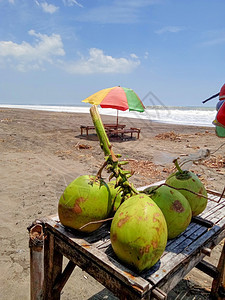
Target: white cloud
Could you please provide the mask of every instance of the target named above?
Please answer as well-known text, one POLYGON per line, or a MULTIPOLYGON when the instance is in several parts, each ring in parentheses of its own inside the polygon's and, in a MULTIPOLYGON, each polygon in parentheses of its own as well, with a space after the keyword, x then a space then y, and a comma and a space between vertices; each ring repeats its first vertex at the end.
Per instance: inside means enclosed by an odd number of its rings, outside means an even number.
POLYGON ((134 0, 122 0, 124 1, 118 0, 114 0, 114 3, 119 6, 130 7, 134 7, 138 8, 141 7, 139 8, 150 6, 152 5, 161 3, 161 0, 138 0, 140 1, 134 0))
POLYGON ((27 71, 33 69, 45 69, 45 64, 48 63, 53 64, 56 57, 65 55, 62 41, 60 35, 54 34, 50 36, 43 34, 37 33, 33 30, 30 30, 28 33, 36 38, 34 45, 28 43, 24 41, 20 44, 15 43, 11 41, 0 41, 0 60, 6 64, 10 66, 15 68, 20 71, 27 71))
POLYGON ((165 27, 164 27, 160 29, 155 31, 155 33, 159 34, 170 33, 176 33, 181 31, 185 29, 183 27, 175 26, 167 26, 165 27))
POLYGON ((149 55, 149 52, 147 50, 144 55, 144 59, 148 59, 149 55))
POLYGON ((53 64, 69 73, 80 74, 111 73, 129 73, 131 72, 140 65, 140 61, 137 55, 133 53, 127 58, 123 57, 116 58, 105 54, 102 49, 91 48, 87 57, 80 55, 80 60, 68 62, 58 58, 65 56, 65 53, 60 35, 56 34, 49 35, 37 33, 33 30, 31 30, 27 33, 34 38, 34 42, 30 43, 23 41, 20 43, 16 43, 12 41, 0 41, 0 66, 13 68, 19 71, 24 72, 32 70, 45 70, 48 64, 53 64))
POLYGON ((220 45, 225 43, 225 31, 222 29, 218 30, 214 30, 208 31, 203 34, 203 37, 205 41, 200 43, 200 46, 213 46, 220 45))
POLYGON ((214 46, 222 44, 225 44, 225 35, 224 37, 218 38, 213 39, 202 43, 202 46, 214 46))
POLYGON ((89 57, 83 57, 78 61, 69 63, 64 66, 64 68, 67 72, 81 74, 105 73, 129 73, 137 67, 140 63, 135 54, 131 54, 131 59, 123 58, 115 58, 111 56, 104 54, 103 50, 94 48, 89 49, 89 57))
POLYGON ((46 2, 44 2, 40 4, 44 12, 52 14, 56 12, 59 8, 59 7, 54 6, 56 5, 49 4, 46 2))
POLYGON ((64 5, 67 6, 71 6, 76 5, 80 7, 82 7, 84 6, 77 1, 75 0, 63 0, 64 5))
POLYGON ((15 3, 14 0, 8 0, 8 1, 10 4, 14 4, 15 3))
POLYGON ((131 55, 130 53, 131 58, 136 59, 138 59, 138 56, 136 54, 132 53, 131 55))
POLYGON ((102 1, 100 6, 93 6, 93 8, 86 10, 80 13, 79 17, 77 17, 77 20, 83 22, 94 22, 106 24, 108 23, 123 24, 135 23, 138 22, 143 21, 143 14, 141 13, 143 8, 151 6, 157 4, 161 2, 161 0, 114 0, 110 1, 102 1), (105 4, 103 3, 108 2, 105 4))

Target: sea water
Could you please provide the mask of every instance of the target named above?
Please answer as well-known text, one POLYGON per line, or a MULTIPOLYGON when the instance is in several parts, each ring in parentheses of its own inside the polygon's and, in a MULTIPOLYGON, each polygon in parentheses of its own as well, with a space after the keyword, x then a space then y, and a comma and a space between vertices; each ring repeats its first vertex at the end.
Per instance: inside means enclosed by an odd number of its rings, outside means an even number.
MULTIPOLYGON (((119 119, 120 124, 123 117, 132 118, 136 118, 145 120, 149 120, 153 122, 167 123, 172 124, 187 125, 198 126, 213 127, 212 123, 215 118, 216 114, 216 109, 211 107, 183 107, 161 106, 151 106, 147 107, 143 113, 139 113, 134 111, 118 111, 119 119)), ((16 105, 0 104, 0 107, 15 108, 37 110, 51 111, 58 112, 83 113, 89 113, 90 107, 89 105, 85 106, 58 106, 36 105, 16 105)), ((117 116, 117 110, 113 109, 99 107, 98 110, 101 115, 117 116)))

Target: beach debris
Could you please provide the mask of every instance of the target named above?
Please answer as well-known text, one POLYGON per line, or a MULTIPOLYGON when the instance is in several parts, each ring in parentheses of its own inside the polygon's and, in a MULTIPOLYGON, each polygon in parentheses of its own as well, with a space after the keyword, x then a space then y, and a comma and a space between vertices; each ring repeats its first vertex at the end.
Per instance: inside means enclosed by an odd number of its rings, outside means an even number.
POLYGON ((212 151, 207 148, 202 148, 197 151, 193 153, 187 154, 181 154, 178 156, 173 155, 164 151, 159 152, 155 152, 153 158, 153 162, 157 165, 164 165, 172 163, 175 160, 177 160, 180 166, 184 169, 189 170, 192 166, 194 164, 200 164, 200 163, 208 167, 212 168, 216 168, 220 169, 225 167, 225 156, 223 155, 219 155, 215 156, 215 153, 224 146, 225 146, 225 143, 222 143, 218 148, 212 151))
POLYGON ((59 157, 64 158, 72 155, 73 151, 71 150, 58 150, 54 153, 59 157))
POLYGON ((192 215, 192 211, 189 203, 187 199, 178 191, 167 186, 163 185, 159 187, 155 186, 148 187, 143 192, 150 196, 151 199, 156 203, 163 213, 167 224, 168 232, 168 240, 176 237, 181 233, 187 228, 191 221, 192 215))
POLYGON ((79 144, 78 147, 80 149, 91 149, 92 147, 92 146, 85 144, 79 144))
POLYGON ((211 159, 205 160, 203 164, 208 167, 210 168, 214 168, 218 169, 225 168, 225 156, 223 155, 219 155, 215 156, 210 158, 211 159))
POLYGON ((200 149, 194 153, 189 154, 181 157, 178 157, 177 159, 180 166, 186 169, 188 169, 193 165, 191 164, 196 163, 204 160, 210 156, 210 150, 208 149, 203 148, 201 149, 200 149))
POLYGON ((196 216, 203 212, 207 205, 207 192, 203 184, 197 175, 190 171, 184 170, 182 170, 179 164, 177 158, 176 160, 175 158, 174 163, 177 169, 177 172, 173 173, 167 178, 166 183, 166 184, 179 190, 187 199, 188 200, 191 207, 193 217, 194 216, 196 216), (197 194, 197 195, 193 193, 192 192, 198 193, 197 194))
POLYGON ((159 168, 153 161, 147 160, 141 160, 131 159, 127 159, 127 160, 129 163, 128 168, 132 170, 135 170, 135 174, 138 174, 149 177, 152 179, 156 178, 160 178, 162 176, 162 172, 169 175, 172 171, 173 168, 167 168, 163 166, 163 168, 159 168))
POLYGON ((87 144, 80 144, 80 142, 77 143, 77 144, 73 146, 74 148, 81 149, 92 149, 92 146, 87 144))
POLYGON ((154 137, 157 139, 166 140, 176 141, 180 141, 181 140, 181 136, 172 131, 171 132, 167 132, 158 134, 154 137))
POLYGON ((12 121, 12 119, 6 118, 2 119, 0 121, 2 123, 11 123, 12 121))
POLYGON ((203 148, 193 153, 187 154, 182 154, 178 156, 175 156, 169 153, 165 152, 160 152, 154 153, 153 160, 154 163, 159 165, 163 165, 171 163, 173 163, 174 160, 178 160, 177 161, 181 167, 187 169, 185 170, 189 170, 193 164, 194 163, 195 164, 201 162, 206 159, 210 156, 210 150, 205 148, 203 148))

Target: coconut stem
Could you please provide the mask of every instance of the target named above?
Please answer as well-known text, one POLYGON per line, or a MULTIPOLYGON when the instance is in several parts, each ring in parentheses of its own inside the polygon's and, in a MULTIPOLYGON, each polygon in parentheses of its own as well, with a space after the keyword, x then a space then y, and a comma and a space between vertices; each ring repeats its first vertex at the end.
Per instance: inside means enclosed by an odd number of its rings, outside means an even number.
MULTIPOLYGON (((173 186, 167 184, 167 183, 163 183, 159 185, 152 188, 151 192, 154 192, 155 191, 162 186, 166 186, 170 188, 174 189, 178 191, 187 191, 191 193, 200 197, 204 197, 203 198, 211 200, 215 202, 215 201, 204 195, 193 191, 189 189, 185 188, 177 188, 173 186)), ((144 193, 148 192, 148 188, 147 188, 143 191, 144 193)))
POLYGON ((122 169, 122 165, 126 164, 127 163, 123 161, 121 162, 118 161, 119 154, 115 154, 112 149, 112 145, 110 143, 100 116, 98 111, 97 106, 93 105, 90 110, 91 116, 98 136, 100 143, 101 148, 103 149, 104 153, 106 156, 106 161, 100 169, 97 175, 97 177, 101 177, 102 170, 107 166, 107 170, 111 172, 110 179, 114 177, 116 178, 116 186, 120 186, 122 190, 122 199, 125 200, 125 198, 134 195, 132 194, 137 194, 138 192, 129 182, 127 178, 131 176, 132 175, 130 171, 127 171, 122 169))
POLYGON ((118 161, 118 160, 114 153, 112 149, 112 145, 110 143, 103 124, 100 116, 96 105, 93 105, 90 110, 91 115, 97 134, 100 141, 100 145, 104 152, 106 156, 111 155, 113 160, 114 161, 118 161))
POLYGON ((78 229, 81 230, 89 225, 102 223, 105 222, 110 221, 114 218, 112 217, 109 218, 100 220, 88 222, 89 223, 85 224, 78 229))
POLYGON ((183 171, 180 167, 176 158, 175 160, 174 158, 173 162, 175 165, 177 169, 180 173, 183 173, 183 171))

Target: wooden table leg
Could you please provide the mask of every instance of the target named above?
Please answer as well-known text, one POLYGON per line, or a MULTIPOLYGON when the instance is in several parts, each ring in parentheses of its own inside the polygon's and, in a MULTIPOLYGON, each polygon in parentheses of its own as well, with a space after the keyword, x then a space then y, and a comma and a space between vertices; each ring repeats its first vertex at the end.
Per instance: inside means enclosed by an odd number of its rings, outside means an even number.
POLYGON ((46 300, 59 300, 60 298, 60 292, 61 290, 56 289, 55 291, 54 286, 54 285, 57 280, 57 278, 61 276, 62 272, 62 267, 63 255, 56 250, 55 245, 54 235, 48 232, 47 231, 46 236, 44 243, 44 278, 43 299, 46 300))
POLYGON ((213 299, 221 300, 225 299, 225 240, 224 243, 222 251, 217 268, 219 275, 213 280, 211 292, 213 299))
POLYGON ((43 287, 43 281, 44 273, 43 260, 44 256, 43 251, 44 236, 43 232, 43 228, 41 224, 35 224, 28 228, 30 237, 29 243, 30 251, 30 299, 33 300, 37 300, 41 299, 42 295, 43 287))

